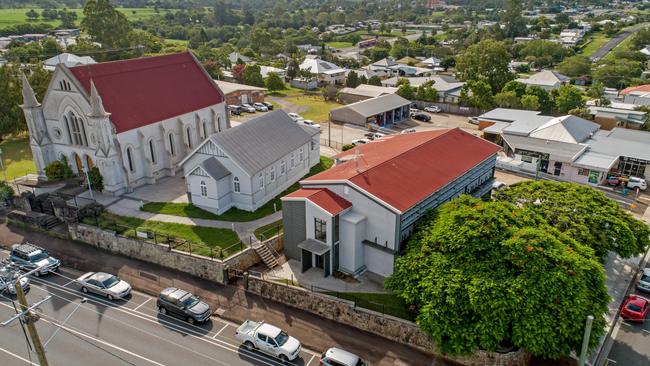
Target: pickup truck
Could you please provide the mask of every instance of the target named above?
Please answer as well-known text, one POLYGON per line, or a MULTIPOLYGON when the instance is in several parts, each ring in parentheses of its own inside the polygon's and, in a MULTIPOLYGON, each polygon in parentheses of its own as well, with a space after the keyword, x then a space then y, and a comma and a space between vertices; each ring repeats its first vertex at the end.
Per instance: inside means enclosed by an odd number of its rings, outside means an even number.
POLYGON ((277 327, 263 322, 255 322, 247 319, 244 323, 239 326, 235 334, 236 338, 242 341, 245 348, 249 350, 257 349, 262 352, 278 358, 284 362, 293 361, 298 357, 301 349, 301 345, 299 341, 277 327))

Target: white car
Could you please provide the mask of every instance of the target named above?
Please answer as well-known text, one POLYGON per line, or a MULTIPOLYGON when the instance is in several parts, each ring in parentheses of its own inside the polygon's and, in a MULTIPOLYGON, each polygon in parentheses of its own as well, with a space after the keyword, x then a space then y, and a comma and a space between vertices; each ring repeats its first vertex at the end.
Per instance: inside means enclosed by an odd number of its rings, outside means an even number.
POLYGON ((256 111, 266 112, 268 111, 268 107, 265 105, 261 103, 254 103, 253 106, 256 111))
POLYGON ((641 275, 641 277, 636 287, 638 290, 646 292, 650 292, 650 267, 644 269, 641 275))
POLYGON ((645 179, 631 176, 628 180, 627 184, 627 188, 631 189, 635 189, 638 188, 641 190, 646 190, 647 188, 647 183, 645 179))
POLYGON ((371 142, 371 140, 367 139, 356 139, 351 141, 351 144, 356 146, 366 144, 371 142))
POLYGON ((431 113, 437 113, 441 112, 441 109, 437 106, 429 106, 424 108, 424 111, 431 113))
POLYGON ((16 291, 15 284, 18 280, 24 292, 30 287, 29 278, 26 276, 20 277, 21 272, 7 263, 8 264, 0 265, 0 294, 7 293, 12 295, 16 295, 16 291))
POLYGON ((321 128, 321 126, 313 121, 314 120, 306 120, 298 119, 300 120, 296 121, 297 123, 310 127, 320 130, 321 128))
POLYGON ((418 132, 413 128, 408 128, 403 130, 402 129, 401 134, 408 134, 418 132))
POLYGON ((236 338, 240 339, 243 343, 244 347, 250 351, 255 349, 278 358, 284 362, 292 361, 298 358, 301 348, 300 342, 296 339, 290 336, 284 331, 277 327, 263 322, 255 322, 247 319, 244 323, 239 326, 235 334, 236 338))
POLYGON ((85 293, 91 292, 108 298, 108 300, 121 299, 130 294, 131 290, 130 284, 111 274, 100 272, 89 272, 79 277, 76 281, 81 287, 81 291, 85 293))
POLYGON ((296 113, 291 112, 287 114, 289 115, 288 116, 295 121, 297 121, 303 119, 300 115, 296 113))
POLYGON ((256 109, 252 106, 250 104, 244 103, 245 104, 241 104, 241 106, 240 106, 243 111, 250 113, 255 113, 256 111, 256 109))
POLYGON ((473 117, 468 117, 468 122, 471 124, 479 125, 477 124, 479 124, 479 118, 475 116, 471 116, 473 117))
POLYGON ((327 366, 367 366, 367 363, 358 356, 342 349, 336 348, 331 348, 321 355, 320 361, 320 365, 327 366))

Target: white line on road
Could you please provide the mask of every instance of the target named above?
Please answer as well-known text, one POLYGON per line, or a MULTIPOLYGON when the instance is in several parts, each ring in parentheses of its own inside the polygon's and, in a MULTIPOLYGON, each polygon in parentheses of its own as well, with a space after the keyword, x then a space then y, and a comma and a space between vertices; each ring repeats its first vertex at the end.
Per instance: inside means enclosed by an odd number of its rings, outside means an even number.
POLYGON ((647 333, 650 334, 650 331, 645 329, 641 329, 642 331, 647 333))
POLYGON ((315 357, 315 355, 312 355, 312 356, 309 360, 305 366, 309 366, 315 357))
POLYGON ((39 366, 39 364, 32 362, 29 360, 22 357, 7 350, 2 348, 0 348, 0 352, 1 351, 22 361, 27 363, 27 364, 35 366, 39 366))
POLYGON ((607 363, 611 363, 610 362, 617 364, 615 363, 619 363, 618 362, 612 359, 607 358, 607 363))
POLYGON ((219 336, 222 331, 228 327, 228 324, 226 324, 211 338, 214 339, 218 336, 219 336))
POLYGON ((74 280, 72 280, 68 282, 65 284, 61 286, 66 287, 72 283, 76 281, 74 280))
POLYGON ((133 309, 134 311, 137 310, 144 305, 149 302, 152 298, 148 298, 148 299, 139 305, 135 308, 133 309))

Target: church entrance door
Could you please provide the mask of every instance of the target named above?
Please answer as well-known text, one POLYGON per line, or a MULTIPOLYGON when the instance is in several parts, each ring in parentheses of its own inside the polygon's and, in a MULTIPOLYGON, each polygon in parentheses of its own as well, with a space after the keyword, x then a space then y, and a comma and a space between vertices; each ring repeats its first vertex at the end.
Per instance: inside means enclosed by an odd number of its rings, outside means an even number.
POLYGON ((94 163, 90 156, 86 155, 86 165, 88 170, 92 169, 94 167, 94 163))
POLYGON ((84 174, 83 168, 83 164, 81 159, 78 154, 75 153, 74 155, 74 159, 76 164, 77 171, 79 176, 83 176, 84 174))

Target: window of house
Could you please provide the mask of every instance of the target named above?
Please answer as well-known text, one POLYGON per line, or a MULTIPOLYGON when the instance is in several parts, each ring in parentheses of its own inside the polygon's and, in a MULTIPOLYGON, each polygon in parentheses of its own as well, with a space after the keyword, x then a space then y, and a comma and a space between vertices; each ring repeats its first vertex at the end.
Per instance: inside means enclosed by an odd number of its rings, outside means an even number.
POLYGON ((219 133, 221 130, 221 117, 219 117, 221 116, 217 117, 217 127, 219 133))
POLYGON ((130 172, 134 172, 134 166, 132 152, 131 146, 126 149, 127 160, 129 169, 130 172))
POLYGON ((314 235, 315 239, 324 242, 328 241, 327 240, 327 227, 326 229, 327 224, 326 221, 322 220, 318 218, 315 218, 315 231, 314 235))
POLYGON ((66 118, 64 115, 64 119, 67 125, 70 137, 71 144, 75 145, 84 146, 88 146, 87 141, 85 134, 85 128, 81 119, 77 117, 75 113, 71 111, 66 118))
POLYGON ((286 169, 286 164, 284 160, 282 160, 280 166, 280 174, 284 174, 286 169))
POLYGON ((522 155, 521 161, 522 160, 524 162, 528 163, 532 163, 533 161, 533 157, 525 155, 522 155))
POLYGON ((200 182, 200 186, 201 196, 203 197, 207 197, 207 186, 204 180, 200 182))
POLYGON ((154 164, 156 163, 156 157, 154 145, 153 139, 150 139, 149 142, 149 146, 151 162, 154 164))
POLYGON ((187 143, 189 148, 192 148, 192 143, 191 132, 190 127, 187 127, 186 129, 187 143))
POLYGON ((276 171, 275 172, 275 167, 272 167, 270 171, 270 180, 272 183, 275 179, 275 175, 276 171))
POLYGON ((205 139, 208 136, 207 131, 207 124, 204 120, 202 123, 203 135, 205 139))
POLYGON ((238 177, 233 178, 234 192, 239 193, 240 191, 240 182, 238 177))
POLYGON ((264 177, 263 173, 260 173, 259 176, 259 186, 261 190, 264 186, 264 177))
POLYGON ((295 165, 294 155, 292 152, 290 160, 290 169, 293 169, 295 165))
POLYGON ((175 151, 173 135, 171 132, 168 136, 169 141, 170 151, 171 155, 173 156, 175 155, 175 151))
POLYGON ((304 152, 303 148, 300 148, 299 155, 299 161, 303 161, 304 157, 304 152))
POLYGON ((583 176, 589 176, 590 171, 589 169, 579 168, 578 173, 578 175, 583 176))
POLYGON ((315 150, 316 146, 316 142, 312 140, 311 143, 311 150, 315 150))
POLYGON ((333 219, 333 243, 335 243, 339 242, 339 215, 336 215, 333 219))

